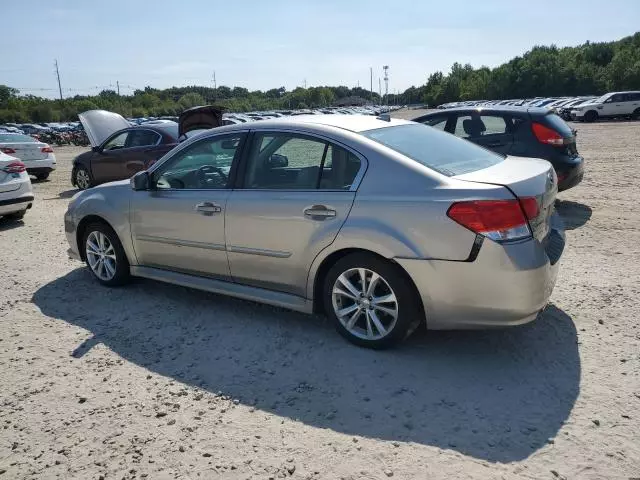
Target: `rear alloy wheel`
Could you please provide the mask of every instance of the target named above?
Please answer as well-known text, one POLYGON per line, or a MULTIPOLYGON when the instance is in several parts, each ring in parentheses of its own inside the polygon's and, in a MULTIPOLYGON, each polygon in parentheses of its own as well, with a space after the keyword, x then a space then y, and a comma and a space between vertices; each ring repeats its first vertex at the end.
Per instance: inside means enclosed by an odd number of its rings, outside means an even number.
POLYGON ((585 121, 590 123, 596 121, 598 118, 598 113, 595 111, 591 110, 587 112, 586 112, 584 116, 584 119, 585 121))
POLYGON ((92 186, 92 181, 89 171, 84 167, 81 166, 76 168, 74 175, 74 184, 81 190, 86 190, 92 186))
POLYGON ((640 120, 640 108, 638 108, 633 112, 632 117, 632 119, 635 120, 640 120))
POLYGON ((384 348, 389 347, 406 338, 415 328, 422 318, 422 310, 410 280, 400 268, 389 262, 371 255, 358 253, 344 257, 335 264, 328 273, 325 284, 324 295, 325 310, 333 320, 339 333, 354 344, 370 348, 384 348))
POLYGON ((86 262, 94 275, 100 283, 109 286, 115 286, 124 284, 130 279, 129 262, 118 238, 114 231, 107 225, 100 223, 96 223, 88 226, 85 231, 83 244, 86 262))

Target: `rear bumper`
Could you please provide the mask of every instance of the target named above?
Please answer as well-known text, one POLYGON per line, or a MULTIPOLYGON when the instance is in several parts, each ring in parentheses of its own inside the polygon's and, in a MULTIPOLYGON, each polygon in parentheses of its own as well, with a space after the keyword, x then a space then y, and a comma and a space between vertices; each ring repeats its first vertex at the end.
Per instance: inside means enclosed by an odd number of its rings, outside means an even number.
POLYGON ((25 210, 30 209, 32 206, 34 200, 34 196, 30 193, 13 198, 0 200, 0 215, 4 215, 25 210))
POLYGON ((583 180, 584 174, 584 162, 581 156, 575 164, 566 168, 561 168, 555 169, 559 180, 558 187, 558 191, 563 191, 578 185, 583 180))
POLYGON ((428 329, 468 329, 519 325, 534 320, 540 311, 546 306, 554 286, 564 245, 564 233, 560 230, 552 230, 543 243, 534 239, 511 244, 501 244, 485 239, 476 260, 472 262, 461 262, 437 260, 395 259, 412 278, 421 296, 425 310, 428 329))
POLYGON ((30 174, 37 175, 35 174, 49 173, 54 170, 55 170, 55 167, 30 167, 26 169, 29 174, 30 174))
POLYGON ((56 169, 56 160, 54 154, 49 154, 48 157, 40 160, 29 160, 23 161, 29 174, 43 173, 47 173, 52 171, 56 169))

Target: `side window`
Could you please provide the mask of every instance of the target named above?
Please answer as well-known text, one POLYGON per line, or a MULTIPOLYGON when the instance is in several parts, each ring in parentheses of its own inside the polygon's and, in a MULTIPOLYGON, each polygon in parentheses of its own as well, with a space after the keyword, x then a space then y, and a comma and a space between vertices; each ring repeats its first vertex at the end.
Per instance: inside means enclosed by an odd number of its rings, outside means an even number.
POLYGON ((130 132, 130 133, 126 143, 127 148, 137 147, 152 146, 158 144, 161 138, 160 134, 151 130, 134 130, 130 132))
POLYGON ((361 163, 359 158, 341 147, 317 139, 291 134, 265 134, 256 136, 252 151, 249 156, 246 174, 245 188, 258 189, 311 190, 311 189, 348 190, 351 186, 360 169, 361 163))
POLYGON ((433 127, 442 131, 444 131, 447 123, 447 117, 435 117, 437 118, 428 119, 423 122, 426 125, 433 127))
POLYGON ((246 175, 245 188, 254 189, 317 189, 320 173, 320 169, 327 154, 328 144, 322 141, 300 136, 287 134, 270 134, 266 135, 257 135, 253 150, 249 156, 246 175))
POLYGON ((104 150, 114 150, 124 148, 128 137, 131 132, 127 131, 116 135, 107 141, 103 149, 104 150))
POLYGON ((206 138, 187 147, 179 152, 153 173, 153 181, 158 189, 222 189, 227 187, 232 164, 239 151, 239 147, 243 138, 242 134, 233 136, 206 138))
POLYGON ((502 134, 508 133, 510 130, 504 117, 496 115, 481 115, 480 118, 481 121, 484 125, 484 130, 483 135, 502 134))

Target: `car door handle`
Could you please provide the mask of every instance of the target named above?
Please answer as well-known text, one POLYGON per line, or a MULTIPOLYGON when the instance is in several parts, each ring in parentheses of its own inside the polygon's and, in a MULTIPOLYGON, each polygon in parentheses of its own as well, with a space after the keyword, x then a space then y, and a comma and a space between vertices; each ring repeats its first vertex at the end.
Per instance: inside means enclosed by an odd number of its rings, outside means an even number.
POLYGON ((203 202, 195 205, 194 210, 204 215, 208 215, 209 216, 221 212, 222 208, 220 206, 210 202, 203 202))
POLYGON ((336 217, 337 213, 336 210, 327 207, 323 205, 313 205, 313 206, 305 208, 303 212, 305 216, 314 217, 318 219, 325 218, 336 217))
POLYGON ((498 142, 487 143, 488 148, 489 147, 495 147, 504 146, 505 144, 506 143, 498 142))

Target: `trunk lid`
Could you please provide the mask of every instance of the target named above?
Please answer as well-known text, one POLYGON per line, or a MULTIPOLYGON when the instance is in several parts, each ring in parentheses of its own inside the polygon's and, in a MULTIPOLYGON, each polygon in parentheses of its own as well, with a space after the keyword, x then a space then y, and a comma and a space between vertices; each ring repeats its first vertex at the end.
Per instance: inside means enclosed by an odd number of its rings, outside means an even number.
POLYGON ((104 110, 91 110, 77 114, 86 133, 92 147, 100 146, 108 137, 117 131, 130 127, 131 125, 126 119, 117 113, 104 110))
POLYGON ((557 193, 557 177, 551 164, 545 160, 508 156, 504 161, 488 168, 457 176, 455 178, 461 180, 478 183, 483 183, 504 186, 518 198, 535 197, 538 204, 538 215, 529 221, 530 226, 534 237, 539 240, 543 240, 549 231, 551 218, 554 212, 554 204, 557 193))
POLYGON ((13 150, 14 152, 10 154, 20 160, 27 162, 31 160, 40 160, 48 157, 48 153, 42 152, 42 149, 49 146, 48 144, 40 142, 34 140, 32 143, 22 142, 4 142, 0 143, 0 149, 8 148, 13 150))
POLYGON ((23 182, 19 175, 8 173, 4 171, 5 167, 14 162, 19 161, 19 159, 5 154, 0 151, 0 193, 4 193, 13 191, 18 190, 23 182))
POLYGON ((222 120, 223 109, 212 105, 207 105, 190 108, 181 113, 178 122, 178 138, 181 139, 189 132, 196 130, 204 130, 218 127, 223 125, 223 118, 222 120))

